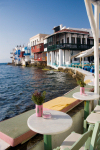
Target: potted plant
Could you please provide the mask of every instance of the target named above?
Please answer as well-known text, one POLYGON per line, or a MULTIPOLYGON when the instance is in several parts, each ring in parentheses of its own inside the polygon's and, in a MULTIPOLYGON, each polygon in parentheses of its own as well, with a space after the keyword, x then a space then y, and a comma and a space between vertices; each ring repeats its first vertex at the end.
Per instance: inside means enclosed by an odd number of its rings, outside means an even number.
POLYGON ((86 86, 86 83, 82 80, 77 80, 77 84, 80 85, 80 93, 81 95, 84 94, 84 86, 86 86))
POLYGON ((43 105, 46 93, 45 91, 41 94, 40 92, 36 91, 33 93, 31 100, 32 98, 32 100, 36 105, 36 116, 38 117, 42 117, 43 111, 43 105))

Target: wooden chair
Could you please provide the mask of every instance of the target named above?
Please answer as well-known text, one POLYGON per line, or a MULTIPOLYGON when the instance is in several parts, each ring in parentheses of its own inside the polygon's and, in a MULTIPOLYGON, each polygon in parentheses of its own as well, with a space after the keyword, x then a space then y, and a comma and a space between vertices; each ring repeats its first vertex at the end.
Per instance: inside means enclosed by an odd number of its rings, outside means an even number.
POLYGON ((100 149, 99 144, 100 146, 100 133, 99 135, 100 127, 100 122, 96 122, 95 125, 96 126, 90 125, 88 131, 85 133, 81 135, 82 134, 75 133, 73 132, 65 139, 60 147, 58 147, 55 149, 53 150, 92 150, 96 149, 98 150, 100 149))

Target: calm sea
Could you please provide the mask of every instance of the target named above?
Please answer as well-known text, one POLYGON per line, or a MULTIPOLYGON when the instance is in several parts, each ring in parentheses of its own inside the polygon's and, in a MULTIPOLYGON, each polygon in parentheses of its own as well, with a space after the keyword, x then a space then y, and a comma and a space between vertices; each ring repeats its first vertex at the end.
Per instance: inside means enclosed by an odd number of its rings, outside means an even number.
POLYGON ((61 96, 67 92, 72 89, 77 85, 75 80, 67 74, 66 73, 50 71, 43 71, 43 70, 32 67, 28 67, 12 66, 4 64, 0 64, 0 121, 14 116, 31 109, 35 108, 35 106, 32 100, 31 99, 32 93, 36 90, 40 91, 41 92, 46 91, 46 96, 45 101, 48 101, 59 96, 61 96))

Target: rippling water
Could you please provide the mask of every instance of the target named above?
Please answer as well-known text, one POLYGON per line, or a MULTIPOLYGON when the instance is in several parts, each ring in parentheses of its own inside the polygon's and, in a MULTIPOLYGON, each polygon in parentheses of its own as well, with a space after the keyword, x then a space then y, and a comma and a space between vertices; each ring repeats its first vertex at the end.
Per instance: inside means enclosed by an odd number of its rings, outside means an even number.
POLYGON ((71 77, 65 73, 60 72, 48 71, 44 71, 40 69, 32 67, 27 67, 11 66, 2 64, 2 66, 0 63, 0 121, 14 116, 31 109, 35 106, 32 100, 31 99, 32 94, 35 90, 39 90, 41 92, 46 91, 46 97, 45 101, 48 101, 59 96, 61 96, 76 86, 76 81, 71 77))

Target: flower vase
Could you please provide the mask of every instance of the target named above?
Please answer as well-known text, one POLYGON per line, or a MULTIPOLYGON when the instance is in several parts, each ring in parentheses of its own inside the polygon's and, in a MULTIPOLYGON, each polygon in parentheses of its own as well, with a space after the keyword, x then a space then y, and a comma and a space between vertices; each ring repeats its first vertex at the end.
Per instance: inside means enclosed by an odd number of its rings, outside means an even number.
POLYGON ((80 95, 84 94, 84 87, 80 87, 80 95))
POLYGON ((36 105, 36 116, 38 117, 42 117, 43 113, 43 104, 41 105, 36 105))

